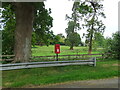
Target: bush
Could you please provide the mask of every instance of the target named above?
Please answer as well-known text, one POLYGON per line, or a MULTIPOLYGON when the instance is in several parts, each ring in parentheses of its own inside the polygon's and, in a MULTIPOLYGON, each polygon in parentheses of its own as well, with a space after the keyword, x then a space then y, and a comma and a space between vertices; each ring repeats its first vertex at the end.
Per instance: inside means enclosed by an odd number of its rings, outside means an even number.
POLYGON ((119 59, 120 59, 120 53, 119 55, 120 51, 120 31, 117 32, 112 35, 112 38, 107 38, 106 45, 105 53, 106 51, 106 53, 110 53, 114 54, 114 58, 119 59))
POLYGON ((118 59, 120 59, 120 31, 119 31, 114 34, 113 35, 113 39, 112 43, 111 48, 112 53, 116 55, 114 56, 118 59))

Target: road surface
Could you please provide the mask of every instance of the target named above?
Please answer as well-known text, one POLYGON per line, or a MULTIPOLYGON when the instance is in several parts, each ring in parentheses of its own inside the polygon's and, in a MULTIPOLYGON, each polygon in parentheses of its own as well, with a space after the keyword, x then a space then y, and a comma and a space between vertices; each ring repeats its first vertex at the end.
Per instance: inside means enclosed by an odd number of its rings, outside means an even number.
POLYGON ((45 86, 38 86, 38 88, 118 88, 118 77, 113 77, 115 78, 103 79, 95 80, 91 80, 77 81, 69 82, 61 83, 53 84, 45 86))

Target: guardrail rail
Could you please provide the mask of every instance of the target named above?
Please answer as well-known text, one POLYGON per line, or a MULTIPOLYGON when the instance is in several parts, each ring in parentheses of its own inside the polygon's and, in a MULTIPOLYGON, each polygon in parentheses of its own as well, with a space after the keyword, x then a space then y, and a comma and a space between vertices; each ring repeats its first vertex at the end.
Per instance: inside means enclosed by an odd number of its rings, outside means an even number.
POLYGON ((60 66, 75 65, 89 65, 96 66, 96 57, 93 58, 89 59, 91 60, 78 60, 64 61, 56 61, 42 62, 35 62, 21 63, 7 64, 1 64, 0 67, 0 71, 9 70, 22 69, 31 68, 46 67, 60 66))

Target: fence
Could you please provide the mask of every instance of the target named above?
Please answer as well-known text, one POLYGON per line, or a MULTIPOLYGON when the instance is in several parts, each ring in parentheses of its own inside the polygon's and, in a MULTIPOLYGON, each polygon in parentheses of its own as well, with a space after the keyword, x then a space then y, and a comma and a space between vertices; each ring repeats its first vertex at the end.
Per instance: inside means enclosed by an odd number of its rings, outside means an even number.
MULTIPOLYGON (((105 58, 110 54, 79 54, 75 55, 60 55, 58 56, 58 60, 74 60, 85 59, 83 60, 88 59, 93 57, 100 58, 105 58)), ((56 55, 52 55, 54 56, 35 56, 31 57, 30 61, 44 61, 42 60, 46 61, 48 60, 51 61, 49 60, 53 61, 56 60, 56 55)))
MULTIPOLYGON (((84 54, 70 55, 59 55, 58 60, 75 60, 84 59, 82 60, 88 59, 93 57, 100 58, 105 58, 109 56, 111 56, 111 54, 107 53, 109 54, 84 54)), ((55 61, 56 59, 56 55, 51 55, 53 56, 34 56, 30 58, 30 62, 32 62, 39 61, 37 62, 42 61, 55 61)), ((0 61, 13 61, 13 57, 16 55, 2 55, 2 58, 4 59, 0 59, 0 61)))
POLYGON ((13 61, 14 59, 12 58, 16 55, 4 55, 0 56, 2 57, 0 60, 1 61, 13 61))
POLYGON ((1 64, 0 66, 0 70, 4 71, 2 70, 8 70, 21 69, 30 68, 45 67, 61 66, 74 65, 91 65, 96 66, 96 58, 93 58, 89 60, 80 60, 66 61, 56 61, 42 62, 36 62, 22 63, 8 64, 1 64))

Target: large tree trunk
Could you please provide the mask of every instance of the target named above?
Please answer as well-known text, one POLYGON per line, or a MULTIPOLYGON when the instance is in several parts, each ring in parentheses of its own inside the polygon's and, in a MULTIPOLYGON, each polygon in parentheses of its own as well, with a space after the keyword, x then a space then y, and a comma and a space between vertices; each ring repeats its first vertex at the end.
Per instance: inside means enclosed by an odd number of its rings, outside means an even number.
POLYGON ((92 32, 90 36, 90 40, 88 53, 89 54, 93 53, 92 52, 92 40, 93 34, 92 32))
POLYGON ((14 62, 28 62, 31 55, 31 41, 33 26, 33 17, 34 11, 33 6, 29 3, 17 2, 16 4, 15 2, 16 9, 15 7, 16 15, 16 23, 15 38, 15 44, 14 53, 15 55, 14 62))

